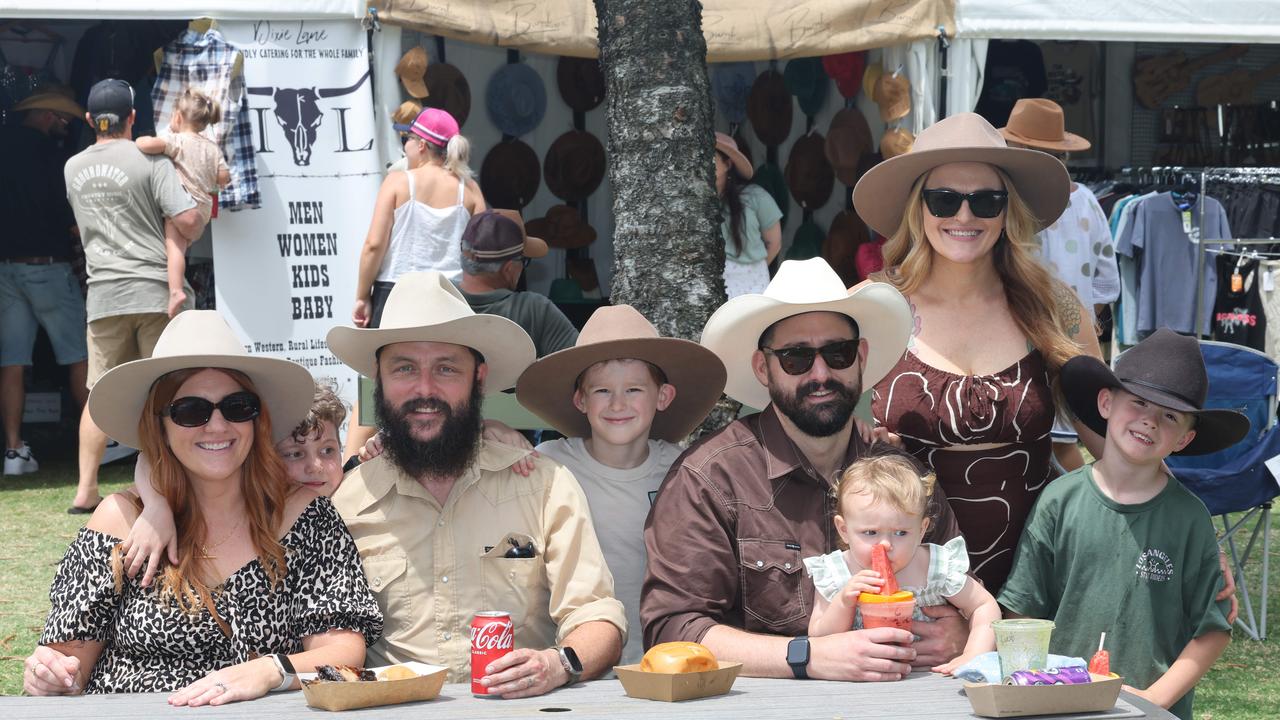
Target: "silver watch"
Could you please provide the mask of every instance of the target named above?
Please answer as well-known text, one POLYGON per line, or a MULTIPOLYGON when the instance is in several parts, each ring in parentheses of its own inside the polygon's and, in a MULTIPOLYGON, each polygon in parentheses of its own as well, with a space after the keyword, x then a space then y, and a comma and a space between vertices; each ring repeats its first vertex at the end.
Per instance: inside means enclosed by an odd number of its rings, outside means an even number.
POLYGON ((269 691, 272 692, 284 691, 290 689, 296 676, 294 668, 287 655, 283 654, 271 654, 266 657, 270 657, 282 676, 281 684, 269 691))
POLYGON ((583 667, 575 651, 571 647, 565 646, 556 647, 561 664, 568 676, 568 681, 564 684, 569 685, 579 682, 583 673, 583 667))

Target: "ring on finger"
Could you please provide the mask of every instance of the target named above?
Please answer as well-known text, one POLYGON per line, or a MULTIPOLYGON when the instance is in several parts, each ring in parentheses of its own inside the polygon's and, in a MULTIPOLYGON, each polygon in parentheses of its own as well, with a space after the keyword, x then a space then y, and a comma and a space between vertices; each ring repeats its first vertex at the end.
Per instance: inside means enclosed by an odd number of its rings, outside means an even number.
POLYGON ((228 690, 228 686, 223 682, 219 681, 214 683, 215 687, 219 688, 221 692, 225 692, 228 690))

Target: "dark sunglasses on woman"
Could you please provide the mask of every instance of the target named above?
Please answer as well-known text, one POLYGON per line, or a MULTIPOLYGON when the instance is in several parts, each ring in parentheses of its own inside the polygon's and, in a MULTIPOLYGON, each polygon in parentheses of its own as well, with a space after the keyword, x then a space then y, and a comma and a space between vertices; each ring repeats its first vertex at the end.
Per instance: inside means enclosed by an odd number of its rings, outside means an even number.
POLYGON ((210 421, 214 409, 218 409, 226 421, 237 423, 249 422, 259 416, 260 410, 260 401, 257 395, 248 391, 241 391, 226 396, 216 403, 204 398, 191 396, 176 399, 166 406, 161 415, 167 416, 177 425, 190 428, 201 427, 210 421))
POLYGON ((859 339, 842 341, 834 342, 818 348, 802 346, 781 348, 762 347, 761 350, 776 357, 782 370, 789 375, 800 375, 810 371, 817 355, 821 354, 827 366, 835 371, 849 368, 857 360, 859 339))
POLYGON ((1007 191, 997 190, 981 190, 965 194, 950 189, 924 189, 922 193, 923 199, 929 211, 934 217, 947 218, 955 216, 964 202, 968 202, 970 211, 975 217, 989 219, 998 216, 1006 207, 1008 196, 1007 191))

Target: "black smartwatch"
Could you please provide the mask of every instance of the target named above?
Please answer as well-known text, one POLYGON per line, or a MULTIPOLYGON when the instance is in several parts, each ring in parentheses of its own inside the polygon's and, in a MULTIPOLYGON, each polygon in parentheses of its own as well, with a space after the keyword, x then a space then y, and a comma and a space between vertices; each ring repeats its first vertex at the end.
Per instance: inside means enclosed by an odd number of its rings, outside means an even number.
POLYGON ((808 636, 799 636, 788 642, 786 660, 796 679, 808 679, 807 666, 810 661, 810 642, 808 636))
POLYGON ((562 666, 569 677, 565 684, 570 685, 579 682, 583 673, 583 667, 576 653, 571 646, 559 646, 557 649, 562 666))

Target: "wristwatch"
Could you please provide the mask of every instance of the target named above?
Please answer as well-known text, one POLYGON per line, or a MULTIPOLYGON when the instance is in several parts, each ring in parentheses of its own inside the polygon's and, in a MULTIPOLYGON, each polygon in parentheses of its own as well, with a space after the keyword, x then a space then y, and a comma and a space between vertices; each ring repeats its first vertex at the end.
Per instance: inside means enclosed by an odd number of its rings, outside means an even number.
POLYGON ((579 682, 583 673, 583 667, 576 653, 571 646, 560 646, 556 647, 562 666, 569 677, 565 685, 570 685, 579 682))
POLYGON ((269 692, 275 692, 289 690, 296 676, 295 668, 286 654, 271 654, 266 657, 270 657, 282 676, 281 683, 269 692))
POLYGON ((810 642, 808 636, 799 636, 788 642, 786 660, 796 679, 808 679, 807 666, 810 661, 810 642))

